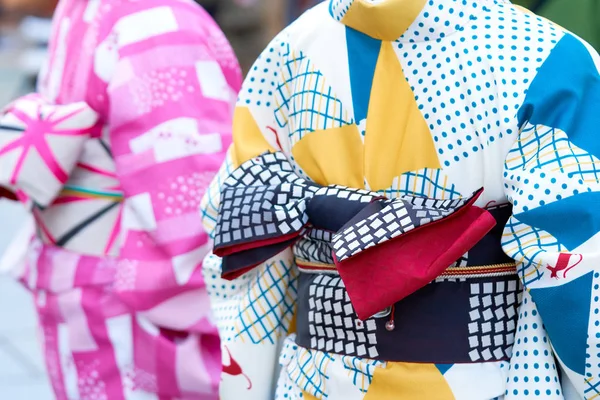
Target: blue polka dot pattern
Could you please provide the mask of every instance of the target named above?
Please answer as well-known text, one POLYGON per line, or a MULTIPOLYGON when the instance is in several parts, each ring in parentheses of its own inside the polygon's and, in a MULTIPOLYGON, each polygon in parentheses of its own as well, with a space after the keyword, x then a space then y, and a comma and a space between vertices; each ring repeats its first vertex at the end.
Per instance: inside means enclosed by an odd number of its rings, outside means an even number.
POLYGON ((238 97, 238 106, 256 107, 268 110, 275 108, 273 102, 276 92, 281 80, 281 55, 286 49, 286 34, 282 33, 272 41, 259 57, 250 69, 248 76, 238 97))
POLYGON ((244 275, 234 282, 227 281, 221 278, 221 259, 213 254, 209 254, 203 261, 203 274, 208 294, 211 299, 211 304, 218 329, 222 340, 228 340, 235 337, 234 322, 238 315, 238 304, 236 301, 236 293, 239 293, 241 289, 248 286, 250 275, 244 275))
POLYGON ((523 301, 521 306, 513 353, 508 373, 505 397, 509 399, 540 398, 547 399, 563 399, 557 369, 555 364, 552 350, 541 319, 533 302, 528 292, 524 292, 523 301))
MULTIPOLYGON (((487 8, 478 2, 477 12, 456 31, 442 39, 412 43, 401 39, 395 47, 408 81, 413 89, 419 107, 432 133, 442 168, 451 175, 468 173, 471 179, 463 179, 469 182, 481 182, 487 187, 497 187, 497 174, 486 174, 480 167, 485 159, 507 153, 518 131, 516 113, 523 101, 528 87, 540 66, 563 33, 539 18, 516 10, 511 5, 497 4, 487 8)), ((459 186, 457 191, 466 192, 472 188, 459 186)), ((423 19, 436 18, 432 12, 430 16, 423 15, 423 19)))
POLYGON ((488 11, 497 4, 502 2, 492 0, 427 0, 425 7, 406 32, 401 37, 398 41, 411 43, 439 41, 461 30, 466 26, 482 12, 488 11))
MULTIPOLYGON (((593 276, 590 313, 590 318, 588 332, 591 337, 596 337, 600 331, 600 272, 595 272, 593 276)), ((586 353, 586 363, 585 378, 590 381, 590 388, 595 388, 599 378, 600 378, 600 341, 596 340, 595 343, 588 342, 586 353)), ((596 395, 595 389, 587 392, 591 395, 596 395)))
MULTIPOLYGON (((286 363, 281 365, 284 367, 281 371, 277 383, 277 387, 274 399, 277 400, 299 400, 304 398, 303 394, 299 387, 290 379, 285 369, 290 360, 285 360, 286 363)), ((289 349, 284 348, 282 351, 287 353, 289 349)))
MULTIPOLYGON (((225 299, 230 298, 236 294, 240 286, 240 283, 226 280, 221 279, 221 273, 220 269, 221 265, 221 259, 213 254, 211 254, 205 258, 204 263, 206 264, 203 269, 204 277, 207 289, 210 296, 215 296, 216 298, 225 299)), ((239 279, 242 282, 249 280, 249 276, 244 275, 239 279)), ((241 283, 242 285, 246 284, 248 283, 241 283)))
POLYGON ((330 4, 330 13, 333 18, 338 21, 341 21, 349 9, 352 4, 355 0, 333 0, 330 4))

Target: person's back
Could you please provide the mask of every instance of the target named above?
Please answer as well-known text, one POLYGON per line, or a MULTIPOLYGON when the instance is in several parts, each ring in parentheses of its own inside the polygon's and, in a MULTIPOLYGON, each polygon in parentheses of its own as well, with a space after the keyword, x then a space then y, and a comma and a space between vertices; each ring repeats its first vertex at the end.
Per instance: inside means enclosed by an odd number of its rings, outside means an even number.
POLYGON ((234 124, 234 144, 227 163, 205 199, 205 221, 215 238, 214 254, 204 265, 227 357, 221 399, 419 399, 522 399, 528 396, 547 399, 591 397, 600 372, 595 350, 600 332, 590 307, 595 301, 599 213, 594 206, 600 187, 597 132, 600 125, 600 58, 589 46, 550 22, 500 0, 330 0, 308 11, 274 40, 252 68, 239 97, 234 124), (284 369, 277 379, 278 358, 284 369), (277 380, 276 396, 270 391, 277 380))

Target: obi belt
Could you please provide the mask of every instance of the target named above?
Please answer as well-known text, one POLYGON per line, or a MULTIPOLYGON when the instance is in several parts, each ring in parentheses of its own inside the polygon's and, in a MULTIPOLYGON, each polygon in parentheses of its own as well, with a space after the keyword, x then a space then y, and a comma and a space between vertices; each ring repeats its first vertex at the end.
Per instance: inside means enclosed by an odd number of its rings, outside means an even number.
POLYGON ((297 344, 311 349, 387 361, 449 363, 496 361, 510 358, 521 293, 514 262, 502 252, 500 244, 503 227, 511 214, 511 206, 505 205, 484 209, 473 205, 481 193, 481 189, 467 197, 450 200, 441 200, 412 196, 390 199, 373 192, 336 185, 322 186, 298 176, 283 153, 268 153, 245 162, 228 177, 223 186, 214 242, 214 253, 223 258, 222 276, 226 279, 234 279, 292 246, 297 264, 301 272, 298 291, 297 344))

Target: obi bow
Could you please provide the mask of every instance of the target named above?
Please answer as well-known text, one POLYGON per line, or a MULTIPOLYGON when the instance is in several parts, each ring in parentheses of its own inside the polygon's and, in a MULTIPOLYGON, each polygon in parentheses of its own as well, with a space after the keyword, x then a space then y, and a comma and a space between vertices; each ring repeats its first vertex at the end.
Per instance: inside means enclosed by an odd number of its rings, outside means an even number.
MULTIPOLYGON (((32 200, 40 206, 48 206, 66 183, 82 152, 86 141, 91 137, 100 133, 97 114, 84 102, 73 103, 64 105, 57 105, 46 102, 40 95, 33 94, 18 99, 7 107, 0 117, 0 186, 11 190, 22 201, 32 200)), ((11 194, 3 188, 0 192, 4 197, 11 197, 11 194)))
POLYGON ((366 319, 428 284, 471 248, 493 228, 496 222, 488 212, 473 205, 483 190, 479 190, 469 197, 452 200, 438 200, 412 196, 388 199, 370 191, 334 185, 323 187, 297 175, 284 154, 279 152, 261 155, 242 164, 224 181, 214 241, 214 253, 223 258, 222 276, 226 279, 234 279, 293 245, 302 237, 316 230, 330 232, 333 260, 359 318, 366 319))

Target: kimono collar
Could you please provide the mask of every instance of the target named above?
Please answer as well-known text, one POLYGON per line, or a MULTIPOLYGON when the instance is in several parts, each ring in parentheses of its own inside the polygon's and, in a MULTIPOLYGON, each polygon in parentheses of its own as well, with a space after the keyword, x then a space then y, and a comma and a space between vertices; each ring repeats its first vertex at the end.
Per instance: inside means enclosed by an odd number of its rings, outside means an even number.
POLYGON ((347 0, 330 0, 329 10, 333 18, 352 28, 379 40, 417 42, 441 39, 462 28, 469 20, 475 19, 475 15, 498 2, 505 3, 505 0, 347 0))

